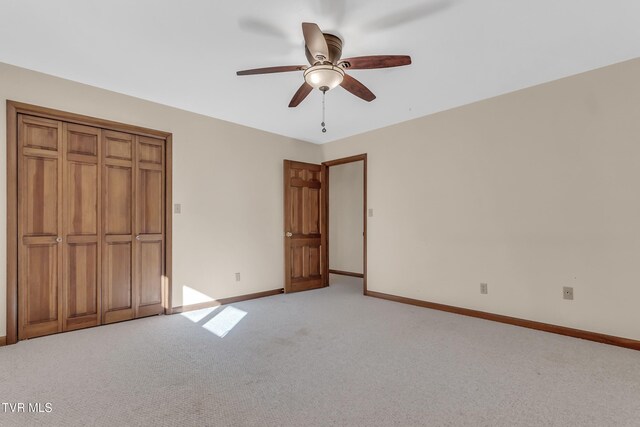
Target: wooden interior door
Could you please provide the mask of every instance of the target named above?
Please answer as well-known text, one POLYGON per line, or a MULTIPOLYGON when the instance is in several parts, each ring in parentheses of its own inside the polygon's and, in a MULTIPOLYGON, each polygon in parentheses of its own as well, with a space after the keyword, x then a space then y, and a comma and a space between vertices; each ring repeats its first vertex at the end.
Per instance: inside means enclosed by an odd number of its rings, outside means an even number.
POLYGON ((75 124, 63 123, 64 168, 63 243, 64 253, 63 285, 64 315, 63 330, 71 330, 100 324, 100 252, 100 230, 101 216, 99 150, 102 131, 98 128, 75 124))
POLYGON ((323 274, 325 261, 322 255, 322 234, 324 230, 324 201, 322 196, 323 186, 323 174, 321 165, 284 160, 285 241, 285 292, 294 292, 318 288, 326 285, 326 279, 323 274))
POLYGON ((136 158, 137 168, 135 202, 136 219, 135 223, 136 233, 135 251, 136 255, 136 304, 135 317, 141 317, 163 313, 164 309, 162 302, 164 276, 165 178, 164 170, 165 158, 165 141, 150 137, 138 136, 136 146, 136 158))
POLYGON ((19 303, 18 316, 18 339, 25 339, 61 331, 63 315, 61 288, 63 267, 61 242, 63 225, 62 212, 62 183, 63 127, 62 122, 23 115, 18 115, 18 299, 19 303))
POLYGON ((102 242, 102 305, 103 323, 110 323, 134 318, 135 305, 134 280, 135 253, 134 248, 134 166, 135 138, 132 134, 110 131, 103 131, 102 206, 103 215, 102 242))

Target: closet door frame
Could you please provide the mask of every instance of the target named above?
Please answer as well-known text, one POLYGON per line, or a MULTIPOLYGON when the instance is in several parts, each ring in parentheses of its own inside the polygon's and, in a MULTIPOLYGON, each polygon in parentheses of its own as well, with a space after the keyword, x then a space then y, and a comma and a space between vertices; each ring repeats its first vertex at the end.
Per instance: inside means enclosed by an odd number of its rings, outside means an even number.
POLYGON ((165 212, 164 227, 165 231, 164 262, 164 276, 162 293, 164 313, 171 314, 172 310, 172 213, 172 134, 170 133, 72 113, 14 101, 8 99, 6 103, 7 122, 7 150, 6 154, 7 164, 7 250, 6 279, 7 293, 6 297, 7 321, 6 344, 15 344, 18 340, 18 131, 18 115, 22 114, 120 132, 130 133, 136 135, 164 139, 165 143, 165 212))

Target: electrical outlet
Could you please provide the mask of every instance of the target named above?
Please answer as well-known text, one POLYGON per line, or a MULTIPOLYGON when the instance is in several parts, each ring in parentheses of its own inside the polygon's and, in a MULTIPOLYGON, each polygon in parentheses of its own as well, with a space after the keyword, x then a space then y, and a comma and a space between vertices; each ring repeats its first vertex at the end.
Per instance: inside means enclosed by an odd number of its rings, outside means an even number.
POLYGON ((563 298, 566 300, 573 300, 574 298, 574 292, 573 287, 563 287, 563 298))
POLYGON ((235 278, 237 282, 238 280, 238 283, 241 279, 240 273, 238 271, 236 274, 235 272, 235 278))
POLYGON ((488 284, 486 283, 480 283, 480 290, 481 294, 488 294, 488 284))

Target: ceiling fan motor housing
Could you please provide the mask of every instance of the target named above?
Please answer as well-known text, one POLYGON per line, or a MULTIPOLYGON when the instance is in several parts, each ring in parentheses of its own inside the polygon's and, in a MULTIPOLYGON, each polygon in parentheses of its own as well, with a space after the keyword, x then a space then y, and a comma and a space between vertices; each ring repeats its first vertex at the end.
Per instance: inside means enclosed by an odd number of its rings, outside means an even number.
MULTIPOLYGON (((329 53, 329 57, 324 60, 333 64, 337 64, 341 57, 342 51, 342 47, 343 43, 341 39, 334 35, 327 33, 323 33, 324 37, 326 41, 329 53)), ((319 60, 311 56, 311 54, 305 46, 305 54, 310 64, 312 65, 316 64, 319 60)))

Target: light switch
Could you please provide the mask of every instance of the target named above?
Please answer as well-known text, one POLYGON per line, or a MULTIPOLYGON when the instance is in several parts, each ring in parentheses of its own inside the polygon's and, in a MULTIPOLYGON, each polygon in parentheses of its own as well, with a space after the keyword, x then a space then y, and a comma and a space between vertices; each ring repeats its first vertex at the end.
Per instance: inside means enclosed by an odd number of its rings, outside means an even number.
POLYGON ((373 217, 373 209, 369 208, 371 209, 368 209, 368 217, 373 217))
POLYGON ((176 214, 180 214, 181 212, 181 204, 174 204, 174 213, 176 214))

